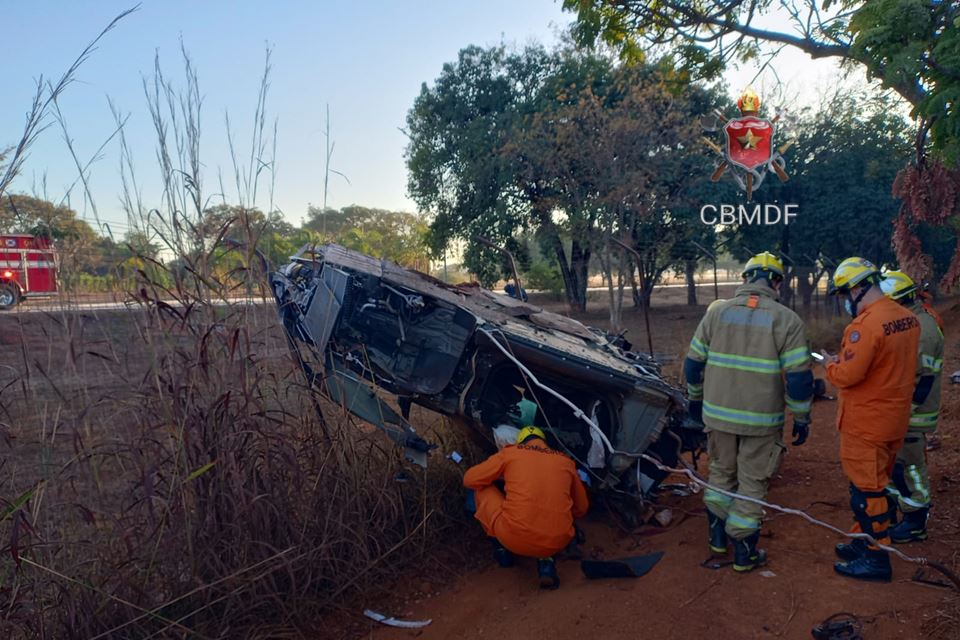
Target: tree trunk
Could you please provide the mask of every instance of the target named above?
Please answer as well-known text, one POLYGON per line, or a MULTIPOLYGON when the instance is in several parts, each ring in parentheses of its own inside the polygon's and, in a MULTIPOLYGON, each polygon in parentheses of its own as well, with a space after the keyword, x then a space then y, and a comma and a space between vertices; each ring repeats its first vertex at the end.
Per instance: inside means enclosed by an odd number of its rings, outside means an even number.
POLYGON ((565 250, 561 239, 555 228, 544 229, 549 238, 549 242, 553 249, 560 269, 564 285, 564 292, 569 306, 572 311, 578 308, 576 297, 577 285, 575 275, 571 269, 567 259, 565 250))
POLYGON ((813 269, 809 267, 798 267, 794 270, 797 278, 797 291, 801 298, 803 310, 809 310, 811 306, 813 294, 815 287, 813 283, 813 269))
POLYGON ((792 282, 794 273, 792 269, 787 269, 779 291, 779 298, 782 304, 790 308, 793 298, 793 286, 792 282))
POLYGON ((633 264, 630 265, 630 283, 631 287, 633 304, 635 308, 641 308, 642 300, 639 292, 636 271, 633 264))
POLYGON ((695 281, 697 261, 696 259, 687 259, 685 262, 685 276, 687 292, 687 304, 691 306, 696 306, 698 303, 697 298, 696 281, 695 281))
POLYGON ((573 238, 571 242, 571 256, 570 265, 574 288, 572 297, 568 295, 568 300, 571 305, 571 310, 576 311, 586 311, 587 282, 589 273, 590 252, 589 248, 584 248, 576 238, 573 238))

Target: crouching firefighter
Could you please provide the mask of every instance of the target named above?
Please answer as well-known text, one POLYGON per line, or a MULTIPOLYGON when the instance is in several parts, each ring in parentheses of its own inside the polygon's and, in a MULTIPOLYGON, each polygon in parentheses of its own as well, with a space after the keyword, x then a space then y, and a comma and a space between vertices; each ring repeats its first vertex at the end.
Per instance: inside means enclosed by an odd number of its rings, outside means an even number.
MULTIPOLYGON (((845 308, 853 320, 846 326, 839 356, 825 354, 827 379, 839 389, 838 428, 840 432, 840 456, 842 467, 850 483, 851 506, 855 522, 851 531, 868 533, 881 544, 890 544, 889 528, 896 511, 895 499, 886 491, 897 454, 903 443, 910 418, 920 338, 920 321, 911 311, 885 297, 879 285, 881 277, 877 268, 864 258, 852 257, 843 261, 836 269, 828 292, 845 298, 845 308)), ((845 561, 835 564, 836 573, 857 579, 889 581, 893 575, 888 552, 856 538, 853 543, 836 545, 836 554, 845 561)))
POLYGON ((936 432, 940 403, 940 384, 944 347, 944 338, 937 320, 919 297, 918 287, 910 277, 901 271, 888 271, 880 285, 885 295, 914 313, 920 322, 920 344, 917 363, 917 380, 914 390, 910 417, 904 443, 897 455, 892 474, 892 482, 888 490, 897 497, 903 519, 889 530, 891 539, 895 544, 927 539, 926 525, 931 501, 930 485, 926 459, 926 438, 936 432))
MULTIPOLYGON (((704 423, 708 437, 709 481, 718 488, 760 500, 766 498, 769 482, 777 470, 785 450, 782 433, 787 406, 793 414, 793 445, 802 445, 808 437, 813 386, 809 349, 803 322, 793 311, 777 302, 784 271, 780 260, 766 251, 751 258, 742 273, 744 281, 733 298, 712 303, 695 331, 684 365, 691 417, 704 423)), ((763 514, 761 506, 707 488, 704 495, 709 527, 709 548, 716 554, 725 553, 730 542, 734 549, 734 570, 746 572, 765 563, 766 553, 757 548, 763 514)))
POLYGON ((512 566, 512 554, 537 558, 540 584, 541 588, 556 589, 560 584, 553 556, 566 548, 575 537, 574 519, 585 515, 589 505, 586 490, 571 459, 548 446, 544 432, 539 427, 527 426, 520 430, 516 445, 509 445, 483 462, 467 470, 463 486, 474 491, 476 508, 475 517, 493 540, 497 561, 503 566, 512 566), (503 492, 493 483, 503 480, 503 492))

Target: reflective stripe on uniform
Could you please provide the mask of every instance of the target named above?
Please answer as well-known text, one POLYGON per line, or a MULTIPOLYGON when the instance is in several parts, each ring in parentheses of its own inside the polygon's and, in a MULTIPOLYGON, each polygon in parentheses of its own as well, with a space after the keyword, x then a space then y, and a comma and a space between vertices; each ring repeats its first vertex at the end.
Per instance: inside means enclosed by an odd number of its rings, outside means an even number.
POLYGON ((929 491, 925 484, 917 466, 915 465, 907 465, 905 470, 912 480, 914 492, 918 492, 921 496, 924 506, 929 503, 929 491))
POLYGON ((695 337, 691 340, 690 347, 690 351, 704 358, 706 358, 708 354, 709 350, 707 346, 701 341, 695 337))
POLYGON ((932 356, 924 354, 921 354, 921 366, 932 371, 932 372, 937 373, 942 370, 943 363, 943 359, 938 359, 932 356))
POLYGON ((726 521, 728 526, 738 529, 749 530, 755 530, 760 528, 760 523, 759 519, 741 516, 735 513, 729 513, 726 521))
POLYGON ((933 412, 925 413, 918 413, 912 414, 909 420, 909 425, 915 427, 925 427, 936 426, 938 420, 939 414, 938 410, 933 412))
POLYGON ((809 350, 804 346, 787 351, 781 355, 779 361, 782 368, 788 368, 807 363, 809 360, 809 350))
POLYGON ((708 366, 713 366, 741 370, 758 373, 763 373, 779 375, 782 370, 779 359, 771 359, 736 355, 717 352, 710 352, 707 361, 708 366))
POLYGON ((696 384, 687 382, 687 386, 688 394, 692 396, 698 397, 702 396, 703 390, 703 384, 696 384))
POLYGON ((716 505, 725 509, 733 502, 733 498, 709 488, 706 488, 704 495, 704 499, 705 503, 716 505))
POLYGON ((774 413, 756 412, 723 407, 704 401, 703 404, 703 415, 720 420, 733 423, 757 426, 779 426, 783 424, 785 416, 784 412, 774 413))
POLYGON ((810 413, 812 400, 800 401, 796 401, 788 397, 785 398, 787 407, 794 413, 810 413))

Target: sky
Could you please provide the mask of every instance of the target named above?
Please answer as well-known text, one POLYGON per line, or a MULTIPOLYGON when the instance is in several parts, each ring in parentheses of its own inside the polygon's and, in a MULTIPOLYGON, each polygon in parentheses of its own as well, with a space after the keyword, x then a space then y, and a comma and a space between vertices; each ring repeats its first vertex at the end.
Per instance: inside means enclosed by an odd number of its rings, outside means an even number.
MULTIPOLYGON (((147 206, 157 205, 160 192, 155 156, 156 138, 148 111, 142 82, 152 79, 156 55, 166 76, 182 87, 181 39, 197 68, 203 100, 201 150, 209 193, 219 191, 219 173, 223 173, 228 199, 236 201, 224 116, 229 113, 240 155, 248 155, 254 110, 267 45, 273 49, 267 115, 278 120, 275 205, 291 223, 300 224, 309 204, 323 204, 325 110, 329 104, 331 137, 335 145, 330 167, 348 178, 331 175, 327 206, 338 208, 351 204, 416 212, 416 205, 407 196, 402 126, 423 82, 432 82, 465 45, 554 43, 574 15, 561 12, 560 0, 419 0, 412 2, 377 0, 330 1, 278 0, 269 3, 244 0, 145 0, 140 8, 107 34, 59 103, 80 160, 87 162, 116 128, 107 98, 129 117, 125 129, 147 206)), ((0 105, 0 148, 18 141, 38 77, 58 77, 106 24, 136 0, 84 2, 69 0, 6 2, 4 38, 0 38, 0 61, 6 86, 0 105)), ((807 100, 837 80, 834 61, 813 61, 799 51, 787 50, 758 78, 756 65, 732 70, 724 76, 734 93, 752 81, 760 92, 779 78, 800 101, 807 100)), ((78 174, 55 121, 39 138, 13 191, 36 193, 59 203, 78 174)), ((119 145, 114 139, 93 165, 90 182, 97 214, 75 188, 68 202, 84 219, 107 221, 115 234, 126 231, 126 218, 120 207, 119 145)), ((772 16, 767 25, 784 27, 782 16, 772 16)), ((260 196, 257 205, 267 209, 266 197, 260 196)))

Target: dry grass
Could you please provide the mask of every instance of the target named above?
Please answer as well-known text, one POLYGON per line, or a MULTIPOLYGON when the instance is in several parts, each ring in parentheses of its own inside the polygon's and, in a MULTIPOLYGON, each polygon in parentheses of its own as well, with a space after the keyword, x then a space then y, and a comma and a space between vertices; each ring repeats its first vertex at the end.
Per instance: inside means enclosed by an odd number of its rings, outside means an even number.
MULTIPOLYGON (((278 326, 269 307, 207 306, 185 300, 185 307, 146 302, 135 310, 102 314, 97 319, 70 313, 6 317, 2 402, 8 451, 0 478, 0 551, 8 558, 0 588, 0 633, 5 637, 247 637, 308 628, 314 616, 347 597, 374 588, 406 561, 423 553, 451 523, 460 475, 435 457, 428 471, 409 466, 386 440, 348 419, 339 408, 323 404, 319 415, 295 365, 288 359, 278 326), (15 359, 9 330, 19 333, 15 359)), ((464 450, 461 434, 424 415, 418 424, 427 437, 464 450)))

